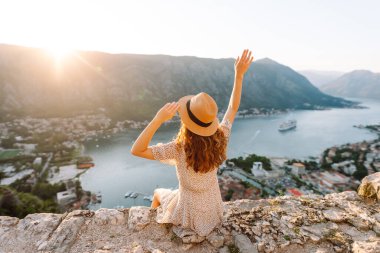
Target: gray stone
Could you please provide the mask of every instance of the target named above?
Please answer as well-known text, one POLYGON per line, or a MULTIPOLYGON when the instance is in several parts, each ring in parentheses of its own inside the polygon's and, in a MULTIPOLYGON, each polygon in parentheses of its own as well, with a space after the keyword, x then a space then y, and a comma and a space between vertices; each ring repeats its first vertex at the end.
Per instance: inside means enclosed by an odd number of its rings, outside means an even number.
POLYGON ((215 232, 211 232, 209 236, 207 236, 207 239, 210 244, 217 248, 219 248, 223 246, 224 242, 224 237, 223 235, 219 235, 215 232))
POLYGON ((374 217, 377 221, 378 222, 380 222, 380 213, 377 213, 373 215, 374 217))
POLYGON ((261 236, 262 232, 261 234, 261 231, 259 227, 254 225, 251 229, 254 234, 258 236, 261 236))
POLYGON ((380 223, 378 222, 376 222, 373 226, 373 230, 376 234, 380 236, 380 223))
POLYGON ((109 253, 114 252, 120 253, 138 251, 142 249, 144 253, 158 251, 169 253, 192 252, 226 252, 229 248, 222 245, 235 245, 242 252, 289 252, 294 253, 317 252, 348 252, 352 249, 356 252, 379 252, 378 237, 380 218, 380 204, 372 201, 367 201, 352 192, 343 192, 312 198, 308 196, 297 198, 289 196, 277 197, 267 200, 246 200, 227 203, 222 224, 206 237, 199 236, 194 231, 169 224, 158 224, 155 220, 156 210, 145 207, 133 207, 129 209, 116 210, 110 209, 101 209, 95 212, 79 210, 66 214, 37 214, 29 215, 23 219, 7 217, 0 217, 0 252, 39 252, 43 253, 58 252, 78 253, 87 252, 109 253))
POLYGON ((328 220, 335 222, 341 222, 345 220, 347 218, 345 213, 344 210, 343 210, 339 208, 330 208, 332 209, 323 210, 322 212, 325 218, 328 220))
POLYGON ((314 224, 310 226, 303 226, 300 228, 318 237, 322 237, 327 234, 332 230, 334 230, 338 229, 338 225, 332 222, 328 222, 326 223, 322 223, 314 224))
POLYGON ((241 253, 254 253, 258 252, 257 249, 258 248, 254 245, 253 244, 247 236, 242 234, 235 234, 234 237, 234 243, 241 253))
POLYGON ((370 228, 370 221, 367 220, 362 218, 363 217, 356 216, 358 217, 353 217, 348 219, 348 222, 355 226, 357 229, 366 231, 367 230, 370 228))
POLYGON ((111 224, 112 225, 121 225, 125 224, 125 220, 124 213, 115 209, 109 209, 101 208, 95 212, 94 222, 99 225, 111 224))
POLYGON ((355 253, 379 253, 380 251, 380 240, 376 240, 378 241, 368 242, 358 241, 353 243, 352 246, 352 252, 355 253))
POLYGON ((227 246, 225 246, 219 249, 219 253, 230 253, 230 252, 227 246))
POLYGON ((20 220, 12 217, 8 217, 0 216, 0 252, 19 252, 36 251, 39 246, 46 241, 60 223, 63 215, 59 214, 52 214, 41 213, 37 214, 31 214, 20 220))
POLYGON ((77 235, 81 228, 84 223, 85 219, 84 217, 76 216, 70 216, 72 217, 67 216, 60 224, 47 241, 40 244, 38 250, 47 251, 52 251, 60 253, 61 252, 66 252, 70 249, 77 237, 77 235))
POLYGON ((144 250, 142 246, 140 245, 138 245, 133 248, 133 253, 144 253, 144 250))
POLYGON ((136 231, 140 231, 141 230, 149 224, 150 220, 150 208, 145 206, 135 206, 130 208, 129 212, 128 221, 128 228, 136 231))
POLYGON ((199 235, 194 231, 188 228, 183 228, 179 226, 173 226, 172 230, 174 234, 178 237, 182 239, 183 243, 189 244, 192 243, 199 243, 205 240, 206 238, 205 236, 201 236, 199 235))

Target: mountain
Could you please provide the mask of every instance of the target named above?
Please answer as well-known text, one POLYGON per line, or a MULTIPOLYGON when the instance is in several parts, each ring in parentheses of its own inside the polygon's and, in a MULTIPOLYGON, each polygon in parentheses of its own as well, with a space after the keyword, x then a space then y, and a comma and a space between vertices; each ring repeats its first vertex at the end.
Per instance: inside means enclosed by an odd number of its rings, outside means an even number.
MULTIPOLYGON (((57 116, 78 113, 103 107, 111 115, 119 118, 146 119, 150 117, 167 101, 175 101, 184 95, 193 94, 203 91, 208 93, 215 98, 221 110, 225 110, 232 90, 234 75, 234 59, 212 59, 184 56, 179 57, 159 55, 113 54, 98 52, 78 51, 68 57, 60 63, 42 49, 29 48, 9 45, 0 45, 0 114, 43 116, 57 116)), ((340 107, 353 106, 354 102, 324 94, 316 88, 303 76, 293 70, 270 59, 267 58, 254 62, 245 77, 241 105, 241 109, 246 109, 252 107, 311 109, 318 107, 340 107)))
POLYGON ((338 78, 344 74, 344 72, 332 71, 326 71, 308 70, 302 70, 297 72, 305 76, 311 83, 317 87, 321 87, 321 86, 330 82, 338 78))
POLYGON ((356 70, 351 72, 350 72, 331 82, 322 86, 321 85, 321 90, 329 94, 334 95, 348 97, 369 98, 380 99, 380 73, 374 73, 370 71, 366 70, 356 70))

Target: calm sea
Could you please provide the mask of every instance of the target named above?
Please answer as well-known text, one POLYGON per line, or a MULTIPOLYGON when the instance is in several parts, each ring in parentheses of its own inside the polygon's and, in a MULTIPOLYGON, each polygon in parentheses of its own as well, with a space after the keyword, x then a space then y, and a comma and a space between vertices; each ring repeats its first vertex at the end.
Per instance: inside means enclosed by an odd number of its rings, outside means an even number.
MULTIPOLYGON (((369 109, 335 109, 320 111, 296 111, 284 114, 272 116, 259 116, 243 119, 236 119, 232 128, 232 133, 228 148, 228 158, 253 153, 260 155, 303 159, 312 156, 319 156, 323 150, 334 145, 373 139, 378 136, 365 129, 359 129, 352 126, 355 125, 380 124, 380 100, 347 98, 360 102, 369 109), (276 130, 283 120, 297 119, 297 129, 283 133, 276 130)), ((94 192, 100 191, 102 195, 102 203, 91 207, 93 210, 101 207, 112 208, 119 206, 128 207, 136 205, 150 205, 149 201, 143 199, 143 195, 151 195, 156 187, 176 188, 178 184, 175 172, 175 168, 156 161, 147 160, 135 157, 130 154, 132 143, 142 130, 129 130, 125 133, 120 134, 109 139, 100 138, 86 143, 86 153, 92 156, 96 165, 80 177, 84 189, 94 192), (134 191, 141 194, 135 199, 125 199, 124 196, 127 191, 134 191)), ((176 134, 179 126, 167 126, 161 128, 156 134, 151 144, 170 141, 176 134)))

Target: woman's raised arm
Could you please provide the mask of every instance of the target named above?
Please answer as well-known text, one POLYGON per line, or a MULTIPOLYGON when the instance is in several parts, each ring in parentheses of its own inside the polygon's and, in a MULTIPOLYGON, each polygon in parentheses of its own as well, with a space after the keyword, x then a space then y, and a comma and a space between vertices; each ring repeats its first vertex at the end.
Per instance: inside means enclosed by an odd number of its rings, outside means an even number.
POLYGON ((154 160, 154 155, 153 157, 152 149, 148 147, 149 144, 153 136, 160 126, 164 122, 171 119, 175 114, 179 107, 179 103, 175 102, 165 104, 165 105, 160 109, 152 120, 138 137, 133 145, 131 150, 131 154, 144 158, 154 160))
POLYGON ((250 52, 247 48, 246 50, 244 50, 241 56, 236 59, 234 67, 235 69, 235 77, 234 84, 232 92, 227 110, 224 116, 224 120, 228 119, 232 125, 236 114, 240 105, 242 86, 244 76, 253 61, 254 57, 251 54, 251 50, 250 52))

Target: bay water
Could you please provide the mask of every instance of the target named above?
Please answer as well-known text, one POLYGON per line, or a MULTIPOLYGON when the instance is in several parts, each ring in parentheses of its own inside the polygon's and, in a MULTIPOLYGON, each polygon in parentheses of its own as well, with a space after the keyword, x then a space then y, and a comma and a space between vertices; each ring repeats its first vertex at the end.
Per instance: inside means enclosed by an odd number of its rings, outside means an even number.
MULTIPOLYGON (((311 156, 318 157, 326 148, 337 145, 375 139, 378 135, 368 130, 352 127, 356 125, 380 124, 380 101, 371 99, 346 98, 351 100, 363 102, 361 103, 369 109, 341 109, 319 110, 299 110, 277 115, 265 116, 256 116, 249 118, 235 119, 230 140, 228 146, 228 159, 253 153, 266 156, 305 159, 311 156), (282 122, 291 119, 297 120, 297 128, 286 132, 279 132, 278 127, 282 122)), ((150 202, 143 199, 143 196, 152 195, 154 189, 159 187, 170 188, 176 188, 178 184, 175 171, 175 167, 163 164, 159 162, 135 157, 129 153, 134 141, 142 130, 130 129, 123 133, 108 138, 100 137, 85 144, 87 154, 93 157, 95 166, 80 176, 83 189, 93 192, 100 192, 102 196, 102 203, 90 206, 90 209, 124 207, 140 205, 150 206, 150 202), (127 191, 139 192, 139 196, 135 199, 123 197, 127 191)), ((152 140, 151 145, 160 142, 164 143, 174 139, 180 126, 162 126, 152 140)))

